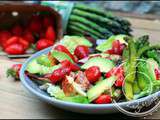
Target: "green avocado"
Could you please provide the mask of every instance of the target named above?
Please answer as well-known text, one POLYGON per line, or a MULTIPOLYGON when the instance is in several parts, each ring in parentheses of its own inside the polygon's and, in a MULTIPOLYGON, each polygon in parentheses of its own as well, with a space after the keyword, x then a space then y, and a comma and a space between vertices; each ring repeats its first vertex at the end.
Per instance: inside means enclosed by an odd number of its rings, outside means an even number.
POLYGON ((61 42, 61 44, 62 44, 67 47, 70 52, 73 53, 74 53, 74 51, 76 47, 76 46, 80 45, 84 45, 90 47, 92 47, 92 43, 90 41, 83 37, 77 36, 70 36, 66 35, 66 37, 65 35, 61 42))
POLYGON ((37 58, 37 63, 48 67, 51 67, 51 61, 49 60, 47 55, 41 55, 41 56, 37 58))
POLYGON ((111 49, 112 47, 112 45, 113 41, 118 40, 122 43, 127 44, 127 43, 124 39, 125 36, 126 38, 126 35, 114 35, 110 37, 105 41, 105 42, 97 46, 96 48, 98 51, 105 52, 107 50, 111 49))
POLYGON ((50 67, 45 66, 38 63, 36 59, 32 61, 28 64, 28 65, 26 70, 30 73, 34 74, 38 74, 43 75, 48 73, 52 73, 52 72, 60 67, 60 63, 59 65, 57 65, 50 67))
POLYGON ((67 59, 68 60, 73 63, 75 63, 73 61, 66 53, 62 52, 60 52, 55 50, 51 52, 51 55, 55 58, 60 62, 67 59))
POLYGON ((81 66, 82 69, 87 69, 92 66, 98 66, 99 67, 101 72, 105 72, 105 73, 109 71, 115 66, 113 62, 113 61, 110 60, 105 58, 98 57, 94 57, 94 58, 89 59, 86 63, 81 66))
POLYGON ((88 90, 87 94, 89 101, 90 102, 96 99, 97 98, 103 93, 107 90, 110 90, 114 83, 115 83, 116 79, 116 78, 117 77, 113 76, 107 79, 103 80, 102 80, 96 84, 96 85, 92 87, 88 90))

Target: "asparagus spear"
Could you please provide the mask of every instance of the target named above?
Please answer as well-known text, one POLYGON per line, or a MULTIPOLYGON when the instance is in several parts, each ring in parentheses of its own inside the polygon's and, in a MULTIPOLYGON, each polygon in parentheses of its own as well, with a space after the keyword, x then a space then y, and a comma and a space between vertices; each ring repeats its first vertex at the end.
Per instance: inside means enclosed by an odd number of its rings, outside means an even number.
POLYGON ((76 22, 69 22, 69 26, 72 25, 77 27, 83 29, 83 31, 87 31, 87 32, 91 33, 100 38, 105 38, 105 36, 104 36, 100 33, 94 30, 89 27, 88 27, 83 24, 76 22))
POLYGON ((97 21, 97 24, 99 22, 103 22, 101 23, 106 24, 112 26, 119 27, 120 29, 121 25, 117 22, 112 20, 106 17, 103 17, 99 15, 89 12, 76 9, 73 9, 72 14, 79 16, 81 16, 87 18, 91 20, 97 21))

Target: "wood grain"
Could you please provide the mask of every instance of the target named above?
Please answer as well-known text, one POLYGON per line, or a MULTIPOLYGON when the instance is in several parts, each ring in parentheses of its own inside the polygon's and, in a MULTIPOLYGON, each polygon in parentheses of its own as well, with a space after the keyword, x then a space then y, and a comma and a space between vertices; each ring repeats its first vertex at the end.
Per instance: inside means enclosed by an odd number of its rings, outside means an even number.
MULTIPOLYGON (((129 118, 129 117, 122 115, 124 114, 119 113, 108 115, 99 115, 101 116, 95 115, 84 115, 61 110, 56 108, 55 107, 51 105, 41 101, 34 96, 25 89, 19 81, 15 81, 11 78, 7 78, 5 73, 8 67, 9 68, 12 64, 16 63, 12 61, 22 61, 26 60, 24 59, 15 59, 11 61, 8 58, 0 56, 0 117, 1 119, 8 118, 19 118, 26 119, 33 118, 37 119, 39 118, 43 119, 52 118, 101 118, 99 117, 108 118, 129 118)), ((131 22, 133 25, 133 34, 137 37, 145 34, 149 34, 152 42, 155 44, 156 43, 160 43, 159 34, 160 36, 160 23, 151 21, 149 20, 142 20, 136 19, 138 18, 132 19, 128 18, 131 22)), ((150 118, 156 119, 160 118, 160 110, 145 118, 152 119, 150 118)))

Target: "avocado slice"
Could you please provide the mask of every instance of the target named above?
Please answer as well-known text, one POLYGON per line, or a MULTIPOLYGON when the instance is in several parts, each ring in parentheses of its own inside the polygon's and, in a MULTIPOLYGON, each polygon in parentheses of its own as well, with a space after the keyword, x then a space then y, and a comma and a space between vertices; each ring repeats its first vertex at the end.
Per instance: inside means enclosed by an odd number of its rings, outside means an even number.
POLYGON ((48 67, 51 67, 51 61, 49 60, 47 55, 41 55, 41 56, 37 58, 37 63, 48 67))
POLYGON ((116 80, 116 78, 117 77, 113 76, 107 79, 103 80, 102 80, 96 84, 96 85, 92 87, 88 90, 87 94, 89 101, 90 102, 94 100, 100 96, 101 94, 107 90, 108 90, 112 87, 116 80))
POLYGON ((66 53, 62 52, 60 52, 55 50, 51 52, 51 55, 55 58, 60 62, 67 59, 68 60, 73 63, 75 63, 73 61, 66 53))
POLYGON ((70 52, 73 53, 74 53, 75 48, 79 45, 84 45, 90 47, 92 47, 92 43, 90 41, 83 37, 77 36, 70 36, 66 35, 66 37, 65 35, 61 42, 61 44, 62 44, 67 47, 70 52))
POLYGON ((36 59, 32 61, 28 64, 28 65, 26 70, 30 73, 34 74, 38 74, 43 75, 48 73, 52 73, 52 72, 57 69, 62 65, 58 64, 60 65, 54 65, 56 66, 49 67, 39 64, 38 63, 36 59))
POLYGON ((99 67, 101 72, 105 72, 105 73, 109 71, 115 66, 113 62, 113 61, 110 60, 105 58, 98 57, 94 57, 94 58, 89 59, 86 63, 81 66, 82 69, 87 69, 92 66, 98 66, 99 67))
POLYGON ((129 44, 124 40, 124 37, 126 37, 126 35, 119 34, 121 35, 114 35, 110 37, 103 43, 97 46, 96 49, 102 52, 106 52, 104 51, 108 50, 112 48, 112 45, 113 41, 118 40, 122 43, 127 44, 125 45, 129 44))

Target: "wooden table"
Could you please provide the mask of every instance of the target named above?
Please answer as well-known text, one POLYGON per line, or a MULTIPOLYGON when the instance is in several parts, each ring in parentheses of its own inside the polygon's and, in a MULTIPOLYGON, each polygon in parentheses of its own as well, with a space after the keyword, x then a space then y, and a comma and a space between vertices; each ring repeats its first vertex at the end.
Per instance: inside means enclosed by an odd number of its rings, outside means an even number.
MULTIPOLYGON (((119 118, 126 117, 124 118, 128 117, 120 113, 108 115, 91 115, 79 114, 66 111, 58 109, 46 103, 41 101, 34 96, 29 93, 21 84, 19 81, 15 81, 11 78, 7 78, 5 73, 8 67, 9 68, 14 62, 12 61, 24 61, 22 60, 10 60, 5 57, 0 56, 0 61, 0 118, 51 118, 97 118, 101 117, 106 118, 119 118)), ((135 18, 128 18, 126 19, 130 20, 133 25, 133 34, 137 36, 137 37, 145 34, 149 34, 150 38, 153 43, 160 43, 160 21, 153 21, 135 18)), ((160 110, 145 118, 151 119, 152 118, 157 119, 155 118, 160 119, 160 110)))

